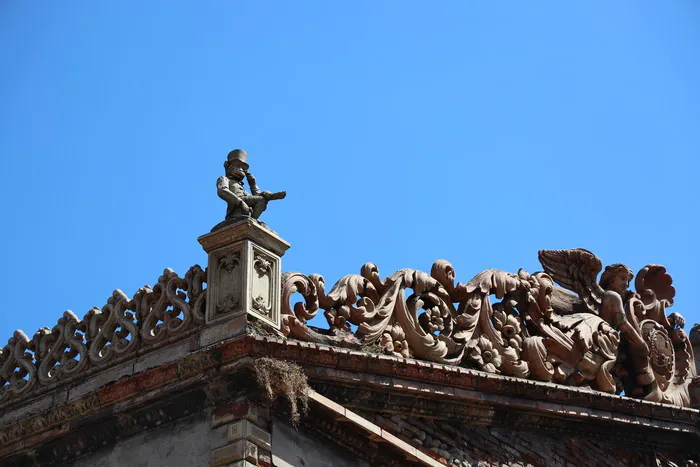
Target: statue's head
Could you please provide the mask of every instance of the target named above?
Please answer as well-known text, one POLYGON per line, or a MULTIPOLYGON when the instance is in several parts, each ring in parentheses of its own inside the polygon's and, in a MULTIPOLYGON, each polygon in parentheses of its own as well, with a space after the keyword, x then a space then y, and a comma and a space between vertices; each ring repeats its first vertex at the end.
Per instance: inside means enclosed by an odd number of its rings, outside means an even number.
POLYGON ((224 164, 227 176, 238 181, 242 181, 249 167, 248 162, 247 164, 248 154, 243 149, 235 149, 227 155, 227 160, 224 164))
POLYGON ((600 286, 605 290, 612 290, 621 294, 627 290, 630 282, 634 276, 633 272, 624 264, 616 263, 618 264, 613 264, 606 267, 600 279, 600 286))

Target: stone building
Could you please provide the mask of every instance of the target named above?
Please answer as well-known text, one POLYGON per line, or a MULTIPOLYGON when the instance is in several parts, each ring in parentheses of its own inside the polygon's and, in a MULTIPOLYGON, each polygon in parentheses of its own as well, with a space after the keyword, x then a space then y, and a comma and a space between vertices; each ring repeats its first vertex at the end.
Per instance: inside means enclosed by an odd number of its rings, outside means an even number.
POLYGON ((101 309, 91 309, 82 319, 67 311, 53 328, 42 328, 31 337, 17 330, 0 353, 0 465, 141 466, 368 466, 449 465, 589 466, 696 465, 700 443, 696 364, 690 339, 683 333, 683 317, 664 310, 673 304, 673 282, 662 266, 649 265, 635 275, 636 294, 626 290, 633 275, 624 265, 608 266, 597 283, 601 260, 586 250, 541 251, 542 273, 483 271, 466 283, 455 282, 456 273, 447 261, 436 261, 430 273, 404 269, 382 279, 374 264, 365 264, 359 273, 342 277, 327 293, 322 276, 282 272, 281 258, 290 245, 253 216, 239 216, 228 199, 230 219, 199 239, 208 255, 208 267, 193 266, 182 278, 168 268, 153 287, 143 287, 131 298, 117 289, 101 309), (306 324, 322 310, 329 326, 325 330, 306 324))

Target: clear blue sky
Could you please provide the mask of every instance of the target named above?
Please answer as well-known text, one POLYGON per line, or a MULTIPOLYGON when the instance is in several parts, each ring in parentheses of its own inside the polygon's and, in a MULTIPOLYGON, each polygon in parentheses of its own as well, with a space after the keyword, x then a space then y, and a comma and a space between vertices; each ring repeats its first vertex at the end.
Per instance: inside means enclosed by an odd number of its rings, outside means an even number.
POLYGON ((385 276, 404 266, 429 271, 434 259, 451 260, 462 283, 485 268, 538 270, 537 249, 586 247, 608 263, 623 262, 636 270, 648 263, 666 264, 678 290, 674 310, 684 314, 690 324, 700 319, 694 295, 697 291, 700 142, 700 1, 657 2, 619 1, 493 2, 479 1, 427 2, 163 2, 3 2, 0 6, 0 217, 0 282, 3 288, 0 341, 20 327, 31 336, 41 325, 53 326, 66 308, 82 317, 92 306, 103 306, 115 287, 131 295, 142 285, 153 284, 166 266, 184 274, 190 265, 207 263, 196 238, 224 218, 225 206, 214 191, 227 151, 240 146, 250 153, 251 170, 264 190, 288 190, 288 199, 271 204, 263 219, 292 244, 282 268, 323 275, 330 284, 372 260, 385 276))

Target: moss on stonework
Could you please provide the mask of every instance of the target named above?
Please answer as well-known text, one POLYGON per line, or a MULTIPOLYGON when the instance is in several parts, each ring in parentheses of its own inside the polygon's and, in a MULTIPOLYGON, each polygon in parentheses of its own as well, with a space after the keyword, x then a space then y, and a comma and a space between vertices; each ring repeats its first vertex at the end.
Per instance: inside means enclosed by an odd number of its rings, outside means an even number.
POLYGON ((251 316, 247 325, 247 332, 251 334, 282 339, 287 339, 281 333, 277 331, 265 322, 256 319, 251 316))
POLYGON ((376 343, 366 344, 362 345, 361 350, 362 351, 367 353, 376 354, 387 354, 391 353, 389 352, 383 347, 377 343, 375 342, 376 343))
POLYGON ((290 362, 265 357, 255 360, 254 367, 256 374, 256 380, 260 387, 264 389, 269 399, 274 400, 277 396, 282 395, 287 399, 290 405, 290 418, 292 425, 297 426, 300 420, 301 414, 306 414, 308 411, 308 397, 309 387, 306 375, 301 367, 290 362))

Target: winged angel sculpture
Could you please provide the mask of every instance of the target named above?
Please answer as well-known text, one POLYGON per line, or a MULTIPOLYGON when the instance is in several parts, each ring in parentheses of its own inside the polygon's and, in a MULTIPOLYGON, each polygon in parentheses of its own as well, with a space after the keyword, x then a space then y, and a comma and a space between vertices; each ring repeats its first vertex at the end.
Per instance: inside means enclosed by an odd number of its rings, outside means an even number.
MULTIPOLYGON (((622 339, 613 371, 615 377, 628 395, 654 401, 672 403, 685 406, 689 405, 688 385, 686 380, 695 375, 694 360, 690 343, 683 329, 685 322, 680 314, 674 313, 667 316, 665 310, 673 304, 675 293, 671 278, 664 266, 652 264, 646 266, 637 273, 635 281, 636 293, 627 289, 635 274, 624 264, 613 264, 606 267, 597 283, 596 278, 602 269, 602 263, 596 255, 585 249, 569 250, 543 250, 539 252, 539 259, 544 269, 557 283, 576 293, 587 311, 599 316, 609 325, 619 331, 622 339)), ((552 293, 553 310, 562 316, 561 321, 565 322, 578 314, 573 313, 576 302, 566 290, 555 287, 552 293)))
POLYGON ((382 280, 374 263, 365 263, 360 273, 344 276, 326 294, 324 279, 318 275, 307 276, 293 272, 284 274, 282 331, 286 335, 302 340, 356 348, 468 367, 494 373, 579 386, 651 400, 685 406, 690 406, 689 386, 695 374, 695 366, 689 339, 683 331, 683 318, 676 313, 666 316, 666 308, 672 305, 675 291, 663 265, 648 265, 636 274, 636 293, 627 289, 634 275, 626 266, 619 264, 608 266, 597 281, 603 265, 598 257, 584 249, 539 251, 539 259, 545 271, 530 275, 521 269, 517 274, 491 269, 481 272, 465 284, 455 282, 456 271, 448 261, 438 260, 429 273, 411 269, 403 269, 382 280), (331 329, 323 330, 306 325, 322 309, 331 329), (305 300, 291 306, 290 299, 296 292, 305 300))

